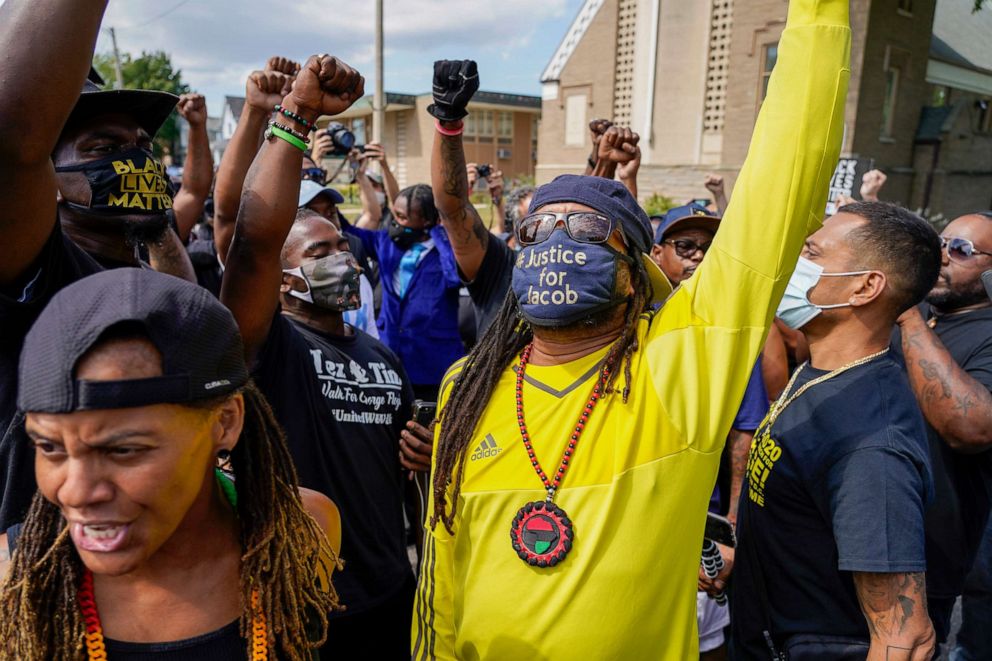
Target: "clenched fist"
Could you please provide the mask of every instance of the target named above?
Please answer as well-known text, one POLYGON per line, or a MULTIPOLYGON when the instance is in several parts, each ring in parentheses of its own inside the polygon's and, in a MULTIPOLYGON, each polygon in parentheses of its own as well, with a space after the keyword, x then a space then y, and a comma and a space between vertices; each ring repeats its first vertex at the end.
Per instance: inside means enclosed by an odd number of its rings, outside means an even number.
POLYGON ((639 151, 637 145, 639 141, 639 135, 627 128, 621 128, 614 125, 607 129, 599 143, 598 152, 598 159, 621 164, 629 162, 639 155, 639 151))
POLYGON ((268 70, 254 72, 249 76, 246 86, 246 103, 253 108, 270 114, 276 105, 280 103, 284 97, 286 92, 291 84, 291 78, 287 74, 268 70))
POLYGON ((311 115, 313 120, 322 115, 337 115, 344 111, 364 95, 364 79, 359 72, 335 57, 326 54, 311 56, 299 72, 287 98, 306 115, 311 115))
POLYGON ((433 93, 434 103, 427 107, 428 112, 440 121, 451 122, 460 120, 468 114, 466 108, 473 95, 479 88, 479 79, 476 62, 472 60, 439 60, 434 63, 433 93))
POLYGON ((189 93, 181 95, 177 105, 177 110, 182 117, 192 126, 198 126, 205 125, 207 118, 207 110, 204 96, 196 93, 189 93))
POLYGON ((878 195, 881 189, 887 180, 887 176, 881 171, 877 169, 872 169, 864 174, 862 178, 862 184, 860 188, 860 194, 863 201, 879 201, 878 195))

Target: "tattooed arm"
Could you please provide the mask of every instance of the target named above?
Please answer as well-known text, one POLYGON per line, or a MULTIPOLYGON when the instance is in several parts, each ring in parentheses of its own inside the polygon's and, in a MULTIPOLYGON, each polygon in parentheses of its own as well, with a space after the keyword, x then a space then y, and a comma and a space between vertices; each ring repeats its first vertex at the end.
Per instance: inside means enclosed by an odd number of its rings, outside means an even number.
POLYGON ((978 453, 992 447, 992 393, 957 364, 936 335, 926 324, 916 307, 901 315, 898 321, 902 336, 902 347, 911 385, 926 420, 954 450, 966 453, 978 453))
POLYGON ((867 661, 930 661, 934 653, 936 638, 927 610, 924 573, 876 573, 854 572, 853 576, 859 602, 868 624, 871 640, 867 661))
POLYGON ((447 136, 435 131, 431 164, 432 186, 435 203, 442 223, 448 235, 459 269, 466 280, 471 281, 476 278, 487 249, 490 233, 484 225, 477 211, 470 201, 466 162, 461 136, 447 136))

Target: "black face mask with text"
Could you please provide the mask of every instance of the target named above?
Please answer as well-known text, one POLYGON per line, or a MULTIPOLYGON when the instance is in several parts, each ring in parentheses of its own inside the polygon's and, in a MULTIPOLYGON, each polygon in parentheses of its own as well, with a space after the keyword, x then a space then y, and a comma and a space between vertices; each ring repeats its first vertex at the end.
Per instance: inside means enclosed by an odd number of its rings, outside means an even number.
POLYGON ((172 209, 172 199, 163 165, 152 157, 147 151, 137 147, 96 160, 77 164, 56 167, 56 172, 81 172, 86 176, 91 192, 90 204, 82 205, 67 201, 68 206, 79 210, 111 214, 122 214, 161 215, 172 209))

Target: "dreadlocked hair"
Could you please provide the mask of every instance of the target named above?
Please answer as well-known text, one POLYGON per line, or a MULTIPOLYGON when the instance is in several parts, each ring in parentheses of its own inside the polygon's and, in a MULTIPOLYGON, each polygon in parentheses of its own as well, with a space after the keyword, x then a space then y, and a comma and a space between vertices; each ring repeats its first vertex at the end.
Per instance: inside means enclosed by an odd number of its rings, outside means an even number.
MULTIPOLYGON (((269 648, 279 658, 301 661, 311 659, 309 648, 316 648, 326 640, 328 611, 340 608, 334 586, 318 584, 318 574, 329 577, 333 568, 342 566, 316 521, 306 512, 298 490, 297 475, 282 432, 268 404, 252 381, 241 390, 245 400, 245 419, 240 441, 231 452, 231 465, 237 478, 237 513, 240 524, 241 561, 240 576, 241 611, 240 630, 251 659, 252 619, 263 615, 268 630, 269 648), (252 593, 257 590, 257 605, 252 608, 252 593)), ((58 508, 36 492, 18 540, 8 576, 0 588, 0 659, 51 659, 57 661, 75 661, 86 658, 84 619, 77 598, 84 567, 69 536, 69 529, 58 508)), ((197 405, 208 407, 214 400, 197 405)))
POLYGON ((398 193, 397 199, 404 198, 408 199, 408 215, 410 214, 415 202, 421 215, 425 222, 425 227, 429 228, 438 224, 439 220, 439 213, 435 205, 434 198, 431 186, 424 184, 418 184, 405 188, 398 193))
MULTIPOLYGON (((463 368, 455 380, 450 395, 439 417, 440 435, 435 450, 436 460, 433 478, 434 505, 430 520, 432 530, 440 520, 452 535, 466 457, 476 427, 505 369, 516 360, 519 354, 533 339, 533 331, 529 323, 521 318, 516 297, 511 288, 507 294, 497 317, 466 359, 463 368), (452 492, 448 503, 449 485, 452 492)), ((632 358, 638 347, 637 335, 638 319, 649 307, 652 296, 652 287, 639 253, 628 248, 628 253, 634 258, 629 272, 634 295, 628 300, 621 335, 611 346, 600 368, 600 379, 604 370, 610 370, 604 393, 616 392, 614 385, 623 365, 624 382, 621 399, 626 403, 630 392, 632 358)))

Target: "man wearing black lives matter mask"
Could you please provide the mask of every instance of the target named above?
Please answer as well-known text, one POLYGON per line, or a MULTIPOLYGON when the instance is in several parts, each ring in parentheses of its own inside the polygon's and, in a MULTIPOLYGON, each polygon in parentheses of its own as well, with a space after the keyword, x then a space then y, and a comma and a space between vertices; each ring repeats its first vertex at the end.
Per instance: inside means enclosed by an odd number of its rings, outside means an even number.
MULTIPOLYGON (((726 437, 773 315, 804 240, 819 224, 816 210, 824 208, 830 171, 821 164, 836 160, 843 126, 850 38, 848 0, 792 0, 777 62, 732 203, 703 265, 675 291, 649 256, 653 236, 649 219, 624 184, 598 177, 564 175, 536 189, 528 214, 513 228, 520 247, 503 307, 472 353, 452 367, 442 384, 413 637, 413 658, 660 658, 675 661, 698 658, 696 587, 706 512, 726 437)), ((478 84, 473 62, 437 63, 434 78, 435 124, 433 180, 447 191, 465 191, 467 180, 461 145, 465 106, 478 84)), ((455 203, 438 205, 456 255, 473 256, 474 267, 459 259, 463 275, 481 265, 484 228, 465 196, 453 196, 455 203)))
POLYGON ((106 2, 77 3, 66 0, 10 0, 0 7, 0 34, 5 52, 0 67, 0 178, 4 183, 0 197, 0 412, 0 531, 22 520, 34 490, 33 458, 23 431, 23 418, 15 412, 17 366, 25 333, 55 292, 80 278, 106 268, 138 265, 137 245, 147 246, 150 264, 154 269, 196 281, 184 247, 168 226, 172 205, 162 167, 151 155, 152 139, 175 105, 178 97, 162 92, 139 90, 100 91, 100 78, 88 67, 106 2))
POLYGON ((282 110, 269 114, 266 136, 245 177, 243 200, 227 255, 221 297, 239 325, 254 378, 284 429, 301 484, 332 497, 341 512, 343 570, 335 576, 335 586, 347 610, 331 614, 326 649, 321 652, 329 658, 407 659, 414 581, 406 549, 403 508, 405 478, 399 461, 400 437, 415 433, 429 445, 429 433, 409 421, 414 395, 399 358, 379 341, 344 322, 343 314, 360 306, 359 280, 361 270, 338 224, 300 202, 302 145, 286 128, 305 135, 317 116, 341 114, 363 95, 364 80, 359 73, 334 57, 312 56, 300 70, 291 89, 276 102, 282 110))

